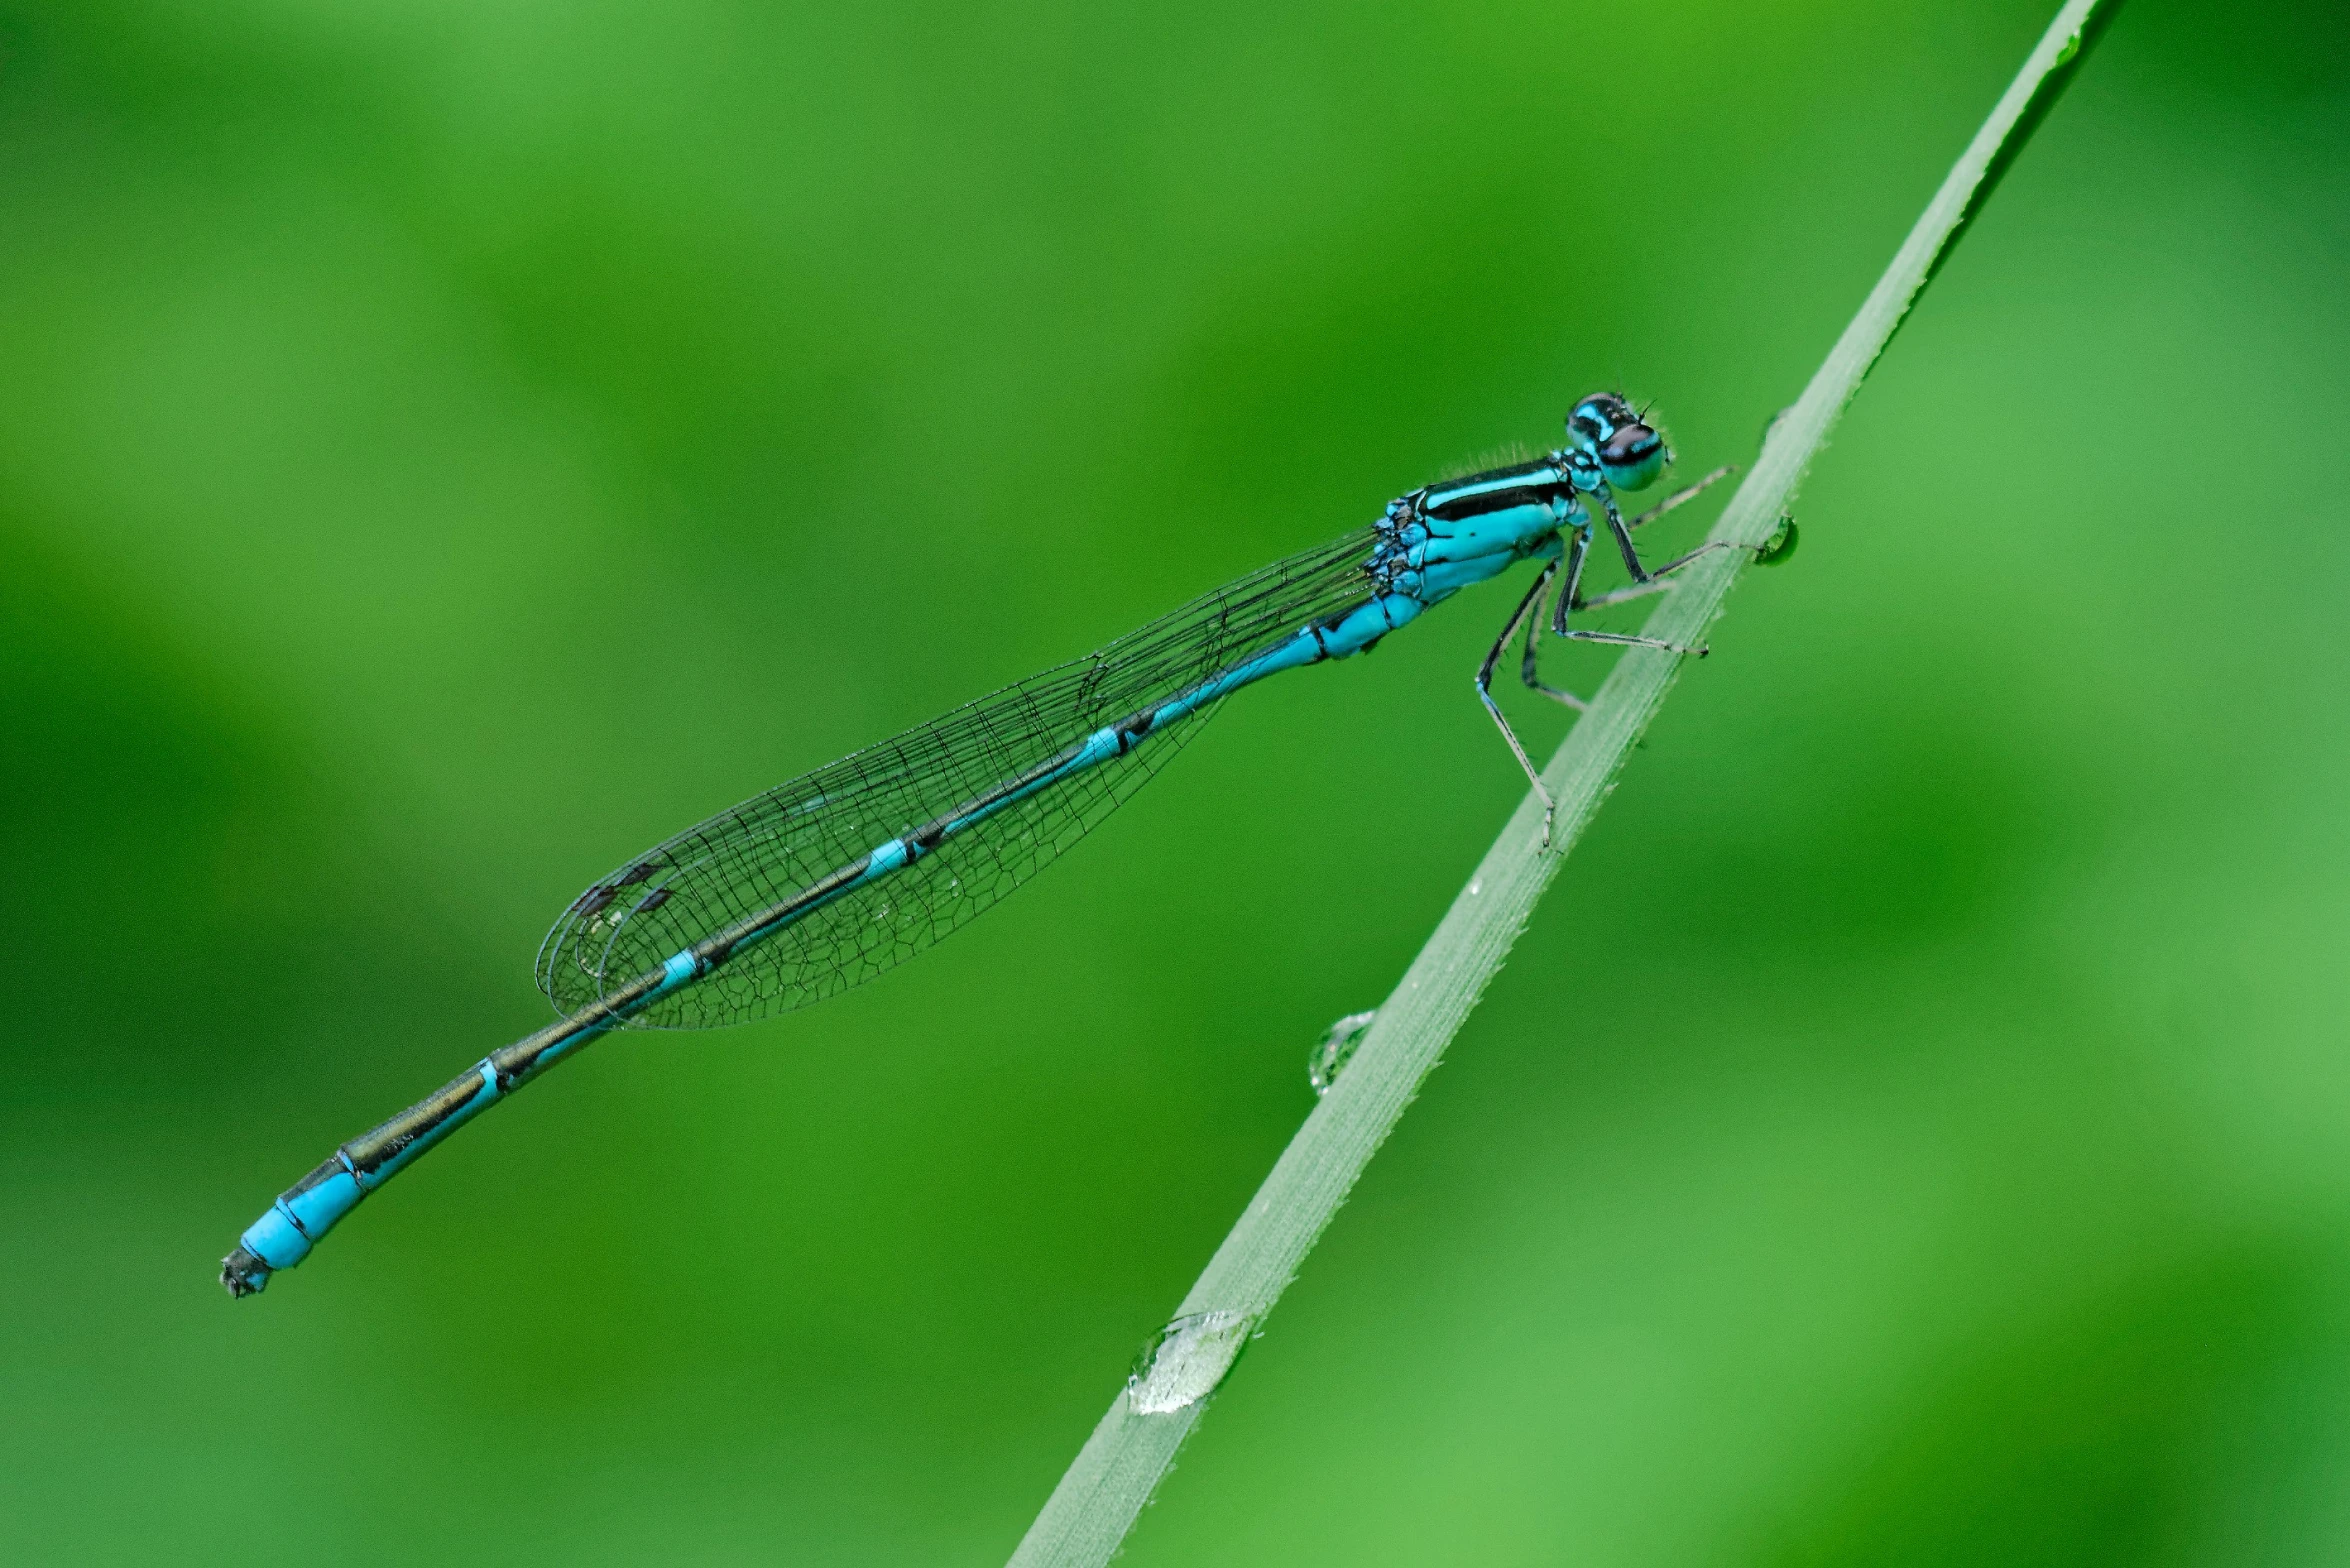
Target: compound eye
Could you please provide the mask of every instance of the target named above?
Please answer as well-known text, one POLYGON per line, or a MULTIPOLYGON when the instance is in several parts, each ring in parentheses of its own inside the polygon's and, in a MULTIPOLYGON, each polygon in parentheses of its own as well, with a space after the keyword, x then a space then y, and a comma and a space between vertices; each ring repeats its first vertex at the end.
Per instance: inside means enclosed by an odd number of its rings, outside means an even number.
POLYGON ((1653 483, 1661 473, 1667 454, 1665 443, 1658 433, 1646 425, 1635 422, 1623 425, 1612 432, 1601 445, 1599 455, 1602 469, 1609 483, 1622 490, 1637 491, 1653 483))
POLYGON ((1618 401, 1606 394, 1595 394, 1580 401, 1568 415, 1565 422, 1569 433, 1584 445, 1596 447, 1612 434, 1618 422, 1611 417, 1611 405, 1618 401))

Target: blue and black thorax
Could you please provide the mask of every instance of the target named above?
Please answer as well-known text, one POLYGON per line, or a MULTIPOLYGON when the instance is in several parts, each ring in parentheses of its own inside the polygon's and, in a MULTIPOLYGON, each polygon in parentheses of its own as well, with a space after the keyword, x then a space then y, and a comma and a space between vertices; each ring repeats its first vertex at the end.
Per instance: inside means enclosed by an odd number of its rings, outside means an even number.
POLYGON ((1558 556, 1563 528, 1588 529, 1592 524, 1581 498, 1603 482, 1587 454, 1569 450, 1427 486, 1391 502, 1381 523, 1370 571, 1386 591, 1406 593, 1428 605, 1534 556, 1558 556))

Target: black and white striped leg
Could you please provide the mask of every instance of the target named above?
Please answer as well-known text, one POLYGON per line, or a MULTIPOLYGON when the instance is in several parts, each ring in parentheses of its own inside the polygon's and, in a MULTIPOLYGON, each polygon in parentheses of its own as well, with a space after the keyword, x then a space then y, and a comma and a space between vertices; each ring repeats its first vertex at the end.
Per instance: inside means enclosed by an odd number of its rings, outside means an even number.
POLYGON ((1641 564, 1628 526, 1616 505, 1611 492, 1603 486, 1596 493, 1629 573, 1636 583, 1648 583, 1652 575, 1641 564))
POLYGON ((1557 597, 1552 616, 1552 633, 1562 639, 1594 642, 1609 645, 1646 647, 1682 654, 1694 653, 1703 658, 1706 651, 1703 647, 1690 648, 1647 637, 1570 628, 1568 618, 1571 609, 1589 607, 1580 603, 1576 597, 1587 540, 1579 530, 1570 538, 1567 580, 1557 597))
POLYGON ((1724 465, 1711 472, 1696 483, 1669 496, 1628 522, 1627 529, 1636 530, 1653 522, 1693 500, 1714 484, 1738 471, 1734 465, 1724 465))
MULTIPOLYGON (((1571 607, 1577 611, 1599 608, 1649 595, 1672 586, 1660 580, 1712 549, 1726 547, 1717 542, 1706 544, 1666 565, 1646 572, 1646 579, 1589 600, 1575 599, 1571 607)), ((1627 532, 1644 527, 1693 500, 1714 484, 1738 471, 1734 465, 1725 465, 1708 474, 1696 483, 1666 498, 1625 524, 1627 532)))
POLYGON ((1677 585, 1667 579, 1674 573, 1706 554, 1718 549, 1739 548, 1728 541, 1710 541, 1684 555, 1652 571, 1649 582, 1635 584, 1586 600, 1578 600, 1572 607, 1577 610, 1597 609, 1673 588, 1677 585))
POLYGON ((1512 753, 1521 766, 1544 809, 1542 848, 1549 850, 1556 807, 1529 756, 1489 692, 1493 670, 1521 621, 1537 613, 1536 605, 1559 568, 1556 562, 1547 562, 1528 593, 1521 600, 1480 667, 1474 682, 1479 699, 1497 726, 1512 753))
POLYGON ((1588 701, 1568 691, 1548 685, 1540 679, 1538 645, 1543 617, 1536 615, 1528 617, 1521 663, 1521 679, 1528 688, 1554 700, 1578 713, 1588 711, 1588 701))
MULTIPOLYGON (((1588 710, 1588 702, 1571 693, 1545 684, 1539 678, 1538 648, 1543 616, 1535 614, 1527 617, 1527 626, 1521 665, 1521 676, 1524 684, 1579 713, 1588 710)), ((1589 541, 1581 530, 1571 530, 1568 536, 1568 556, 1566 582, 1561 592, 1572 599, 1580 578, 1589 541)), ((1536 593, 1540 594, 1548 575, 1536 585, 1536 593)))

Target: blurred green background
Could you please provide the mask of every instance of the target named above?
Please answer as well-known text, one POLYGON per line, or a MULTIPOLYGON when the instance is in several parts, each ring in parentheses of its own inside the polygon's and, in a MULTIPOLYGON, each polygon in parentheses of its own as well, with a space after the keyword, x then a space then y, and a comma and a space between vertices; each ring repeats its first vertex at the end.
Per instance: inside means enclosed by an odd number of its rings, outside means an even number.
MULTIPOLYGON (((1656 400, 1691 472, 1737 460, 1802 384, 2053 11, 2053 4, 1199 5, 1152 14, 1071 5, 4 0, 0 33, 0 933, 15 954, 0 1101, 0 1559, 81 1564, 989 1564, 1001 1559, 1310 1104, 1303 1054, 1328 1019, 1380 1001, 1523 789, 1467 686, 1511 590, 1476 594, 1369 659, 1257 689, 1063 868, 925 960, 816 1011, 726 1033, 612 1040, 432 1158, 257 1302, 228 1302, 214 1263, 269 1198, 335 1145, 544 1019, 529 965, 544 924, 604 868, 741 796, 1114 635, 1505 440, 1549 441, 1573 396, 1611 382, 1656 400)), ((1129 1547, 1136 1564, 2029 1564, 2350 1562, 2349 728, 2350 30, 2337 1, 2133 0, 1881 366, 1804 492, 1802 554, 1747 583, 1492 992, 1247 1359, 1129 1547)), ((1505 697, 1545 751, 1567 716, 1505 697)), ((1578 649, 1555 667, 1589 690, 1606 660, 1578 649)))

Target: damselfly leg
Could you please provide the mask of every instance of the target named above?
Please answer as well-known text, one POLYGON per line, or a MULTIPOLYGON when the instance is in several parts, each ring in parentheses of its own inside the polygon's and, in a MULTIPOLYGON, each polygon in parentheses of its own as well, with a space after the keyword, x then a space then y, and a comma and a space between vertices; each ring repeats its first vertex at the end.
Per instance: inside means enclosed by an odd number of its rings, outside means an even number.
MULTIPOLYGON (((1546 561, 1531 588, 1521 600, 1480 667, 1474 681, 1479 698, 1527 776, 1533 790, 1544 806, 1543 849, 1549 849, 1556 806, 1520 741, 1490 694, 1490 681, 1497 662, 1522 620, 1540 621, 1537 604, 1558 570, 1557 561, 1546 561)), ((1585 705, 1564 692, 1552 694, 1579 710, 1585 705)), ((1581 538, 1580 530, 1574 530, 1575 537, 1581 538)))
MULTIPOLYGON (((1570 606, 1575 611, 1600 608, 1662 591, 1673 585, 1663 579, 1713 549, 1725 547, 1723 542, 1716 541, 1705 544, 1666 565, 1641 574, 1632 584, 1588 600, 1577 597, 1570 606)), ((1626 532, 1644 527, 1693 500, 1717 482, 1737 472, 1735 465, 1726 465, 1713 471, 1695 483, 1664 499, 1629 521, 1625 526, 1626 532)))
POLYGON ((1628 571, 1635 583, 1644 585, 1650 582, 1655 574, 1650 573, 1641 563, 1631 535, 1631 527, 1622 516, 1610 492, 1603 488, 1597 496, 1628 571))
MULTIPOLYGON (((1591 541, 1588 529, 1569 527, 1565 532, 1566 551, 1565 574, 1551 618, 1555 634, 1564 639, 1625 646, 1644 646, 1677 653, 1705 653, 1651 638, 1570 628, 1566 621, 1570 610, 1589 609, 1671 587, 1663 578, 1706 552, 1708 545, 1652 572, 1641 569, 1630 542, 1630 531, 1668 514, 1735 470, 1725 466, 1626 522, 1603 491, 1600 496, 1615 537, 1637 579, 1634 586, 1586 603, 1578 592, 1591 541)), ((1500 633, 1477 673, 1475 684, 1479 696, 1545 807, 1543 846, 1547 850, 1552 840, 1555 806, 1529 756, 1490 694, 1491 673, 1522 622, 1526 626, 1519 671, 1525 686, 1579 713, 1589 710, 1587 700, 1540 679, 1539 648, 1543 617, 1536 606, 1560 570, 1557 562, 1546 563, 1500 633)))
MULTIPOLYGON (((1704 656, 1704 647, 1691 648, 1644 636, 1604 632, 1569 627, 1568 620, 1570 609, 1582 607, 1578 595, 1581 574, 1589 548, 1589 537, 1582 529, 1569 531, 1565 581, 1557 596, 1551 618, 1551 631, 1561 639, 1601 643, 1605 645, 1645 647, 1681 654, 1704 656)), ((1685 559, 1665 569, 1669 571, 1687 563, 1685 559)))
POLYGON ((1588 702, 1572 693, 1546 684, 1540 679, 1538 647, 1542 617, 1538 614, 1527 617, 1524 643, 1521 660, 1521 679, 1528 688, 1552 699, 1578 713, 1588 711, 1588 702))

